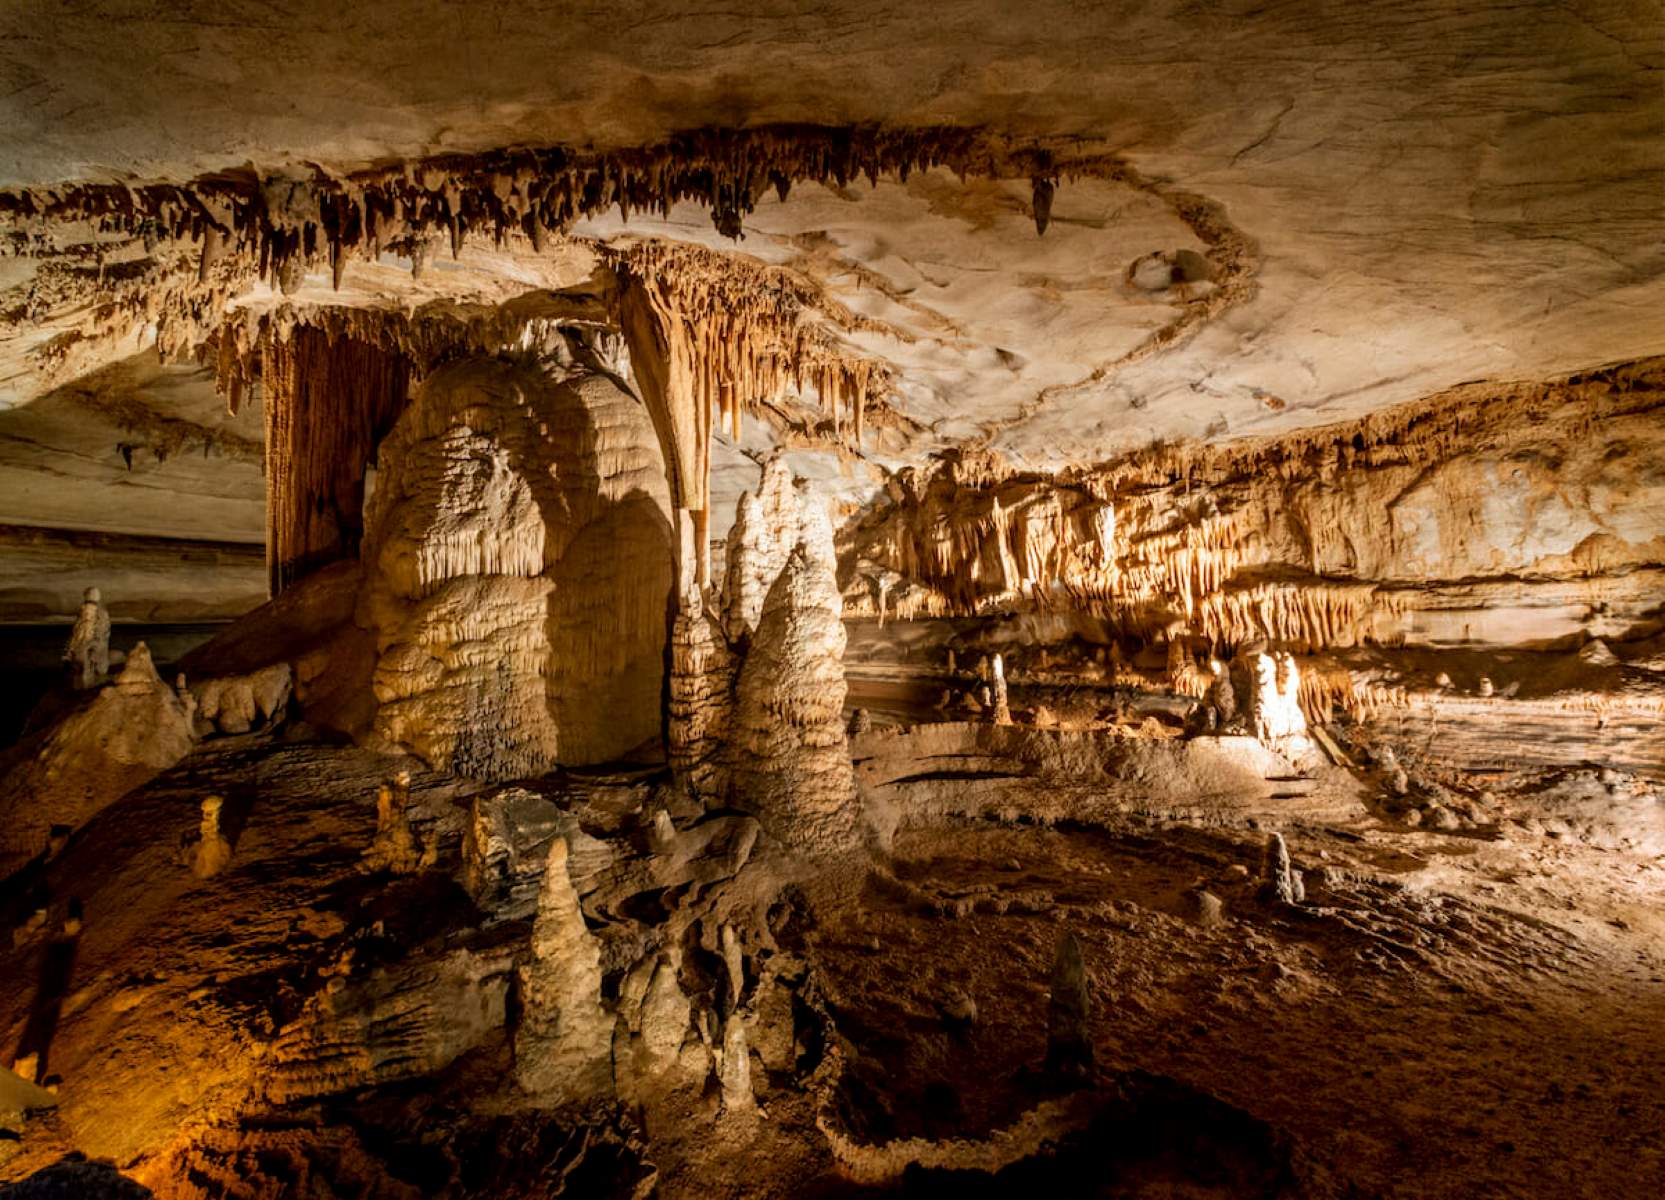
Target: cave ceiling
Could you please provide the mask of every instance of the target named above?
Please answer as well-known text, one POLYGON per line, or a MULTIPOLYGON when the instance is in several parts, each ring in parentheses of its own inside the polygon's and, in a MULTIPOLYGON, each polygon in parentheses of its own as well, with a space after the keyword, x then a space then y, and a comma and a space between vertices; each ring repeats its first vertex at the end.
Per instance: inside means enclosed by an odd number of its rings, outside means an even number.
MULTIPOLYGON (((404 177, 423 184, 480 155, 674 155, 689 131, 744 130, 790 148, 795 129, 897 131, 926 145, 908 170, 837 180, 807 171, 784 196, 764 185, 727 224, 697 195, 641 212, 595 205, 535 239, 467 230, 452 250, 438 234, 419 279, 411 272, 412 242, 355 248, 336 275, 324 250, 284 281, 228 272, 223 314, 350 308, 477 320, 503 310, 578 318, 621 258, 660 238, 710 249, 700 263, 760 262, 787 272, 828 343, 879 371, 875 415, 855 455, 796 437, 787 409, 712 451, 718 499, 746 485, 749 453, 779 442, 805 450, 798 467, 859 497, 891 470, 952 446, 988 446, 1022 469, 1059 470, 1163 439, 1220 441, 1339 421, 1475 379, 1540 378, 1665 349, 1665 31, 1648 3, 1504 6, 1041 3, 752 5, 709 11, 653 3, 402 5, 98 3, 0 16, 0 187, 34 202, 7 210, 14 256, 0 261, 8 314, 0 335, 0 409, 65 407, 65 395, 111 394, 112 368, 161 416, 193 420, 214 383, 209 371, 176 366, 166 388, 129 360, 159 334, 154 312, 130 312, 56 357, 42 351, 88 323, 107 286, 168 257, 197 261, 195 230, 172 242, 39 214, 72 186, 236 183, 274 209, 289 183, 404 177), (99 286, 47 286, 42 265, 68 260, 99 286), (1036 178, 1057 184, 1041 214, 1036 178)), ((0 484, 4 520, 99 525, 51 498, 26 480, 0 484)), ((228 454, 226 492, 259 488, 242 457, 228 454)), ((0 475, 26 469, 10 429, 0 475)))

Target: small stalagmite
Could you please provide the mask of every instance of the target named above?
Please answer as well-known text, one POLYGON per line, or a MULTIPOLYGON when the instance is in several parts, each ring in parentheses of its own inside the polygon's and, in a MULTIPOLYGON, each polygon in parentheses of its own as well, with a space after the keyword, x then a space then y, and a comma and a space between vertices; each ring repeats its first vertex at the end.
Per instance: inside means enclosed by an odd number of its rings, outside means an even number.
POLYGON ((515 1079, 526 1092, 558 1102, 602 1094, 609 1090, 613 1020, 603 1008, 601 997, 602 976, 599 944, 586 926, 568 870, 569 846, 564 836, 552 838, 532 932, 529 957, 518 970, 522 1017, 514 1037, 515 1079))
POLYGON ((1296 904, 1305 901, 1304 886, 1299 873, 1293 867, 1286 843, 1281 833, 1273 833, 1270 838, 1266 850, 1264 894, 1266 898, 1277 903, 1296 904))
POLYGON ((234 850, 221 831, 221 815, 224 802, 222 797, 213 794, 202 801, 199 838, 188 852, 188 865, 198 878, 207 879, 223 872, 230 864, 234 850))
POLYGON ((78 690, 90 689, 102 683, 109 672, 110 616, 101 602, 100 590, 95 586, 85 590, 81 608, 62 657, 69 668, 72 687, 78 690))
POLYGON ((723 1112, 732 1114, 746 1112, 755 1108, 755 1098, 751 1078, 750 1050, 742 1013, 736 1010, 724 1021, 719 1079, 721 1086, 723 1112))
POLYGON ((409 820, 409 772, 399 772, 392 783, 380 786, 377 795, 377 832, 374 840, 363 856, 363 867, 369 871, 385 871, 397 875, 410 874, 432 865, 436 857, 433 847, 425 850, 419 845, 409 820))
POLYGON ((1012 719, 1009 704, 1007 686, 1004 669, 1003 656, 997 653, 991 659, 992 698, 993 720, 996 725, 1011 725, 1012 719))
POLYGON ((1082 947, 1074 933, 1064 932, 1058 941, 1051 978, 1048 1012, 1048 1048, 1046 1064, 1049 1070, 1070 1078, 1083 1080, 1092 1073, 1094 1059, 1089 1030, 1090 1001, 1087 976, 1082 947))

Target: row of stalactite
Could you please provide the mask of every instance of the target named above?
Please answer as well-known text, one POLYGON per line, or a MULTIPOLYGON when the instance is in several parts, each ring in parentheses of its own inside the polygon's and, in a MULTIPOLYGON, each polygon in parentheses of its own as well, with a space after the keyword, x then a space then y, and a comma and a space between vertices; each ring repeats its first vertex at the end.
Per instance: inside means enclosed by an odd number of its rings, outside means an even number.
POLYGON ((783 198, 800 181, 843 186, 863 176, 871 182, 945 165, 963 176, 1031 179, 1037 228, 1044 232, 1057 179, 1126 172, 1119 159, 1073 145, 1018 144, 974 130, 944 127, 894 129, 795 125, 683 133, 653 147, 588 153, 562 147, 446 156, 338 175, 260 176, 251 171, 220 172, 183 184, 87 184, 0 192, 0 219, 20 231, 88 223, 101 234, 198 243, 204 270, 222 255, 247 256, 276 288, 291 292, 309 262, 327 261, 338 281, 348 259, 448 239, 454 255, 468 236, 525 237, 537 248, 582 218, 615 209, 627 220, 633 211, 667 214, 678 201, 706 205, 719 232, 738 239, 742 221, 769 193, 783 198))
MULTIPOLYGON (((906 472, 891 484, 888 501, 843 538, 851 612, 896 617, 952 617, 1025 610, 1088 613, 1119 633, 1150 642, 1190 636, 1224 652, 1262 638, 1299 651, 1352 646, 1395 637, 1416 597, 1398 557, 1407 554, 1385 505, 1435 466, 1461 456, 1506 455, 1538 445, 1573 445, 1596 424, 1657 409, 1665 384, 1665 359, 1653 359, 1546 384, 1472 385, 1342 425, 1227 446, 1156 447, 1100 466, 1047 476, 1011 472, 988 452, 949 457, 934 473, 906 472), (1399 574, 1370 575, 1359 563, 1399 574)), ((1445 498, 1456 521, 1477 501, 1465 494, 1445 498)), ((1467 486, 1484 473, 1456 472, 1449 487, 1467 486)))
POLYGON ((321 330, 302 328, 287 338, 270 338, 262 344, 260 375, 263 387, 266 436, 267 556, 270 589, 274 594, 324 563, 356 553, 363 534, 363 485, 366 467, 408 400, 411 366, 404 358, 351 338, 333 338, 321 330))

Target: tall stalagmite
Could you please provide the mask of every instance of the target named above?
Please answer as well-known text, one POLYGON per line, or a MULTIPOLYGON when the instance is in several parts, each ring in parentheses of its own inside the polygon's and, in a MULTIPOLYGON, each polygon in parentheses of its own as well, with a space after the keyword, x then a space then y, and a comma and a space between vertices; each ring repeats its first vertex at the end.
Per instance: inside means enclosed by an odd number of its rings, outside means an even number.
POLYGON ((859 843, 861 832, 843 711, 846 690, 842 661, 846 638, 832 565, 799 546, 793 550, 768 593, 750 651, 739 674, 731 746, 734 802, 754 812, 767 830, 789 846, 808 852, 837 852, 859 843))
POLYGON ((530 959, 518 970, 522 1015, 514 1040, 515 1076, 523 1090, 559 1101, 585 1098, 610 1090, 613 1022, 601 1004, 602 975, 599 944, 586 926, 568 870, 569 848, 566 838, 557 835, 551 842, 532 933, 530 959))

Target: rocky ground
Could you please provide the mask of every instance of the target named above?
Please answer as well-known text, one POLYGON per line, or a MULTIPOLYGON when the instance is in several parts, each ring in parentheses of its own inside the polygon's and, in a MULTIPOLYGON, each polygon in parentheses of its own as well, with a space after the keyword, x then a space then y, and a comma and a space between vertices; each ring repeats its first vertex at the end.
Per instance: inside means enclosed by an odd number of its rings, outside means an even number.
MULTIPOLYGON (((1490 783, 1491 806, 1450 829, 1407 825, 1384 800, 1378 771, 1321 766, 1271 779, 1246 739, 1159 739, 1020 730, 1004 748, 981 726, 930 726, 858 737, 852 749, 869 811, 895 823, 891 848, 786 871, 768 848, 707 896, 747 894, 762 907, 745 966, 754 1111, 725 1105, 715 1077, 680 1077, 577 1108, 529 1103, 512 1082, 510 974, 525 942, 526 921, 496 919, 466 887, 462 840, 476 786, 419 771, 412 780, 412 835, 433 862, 406 876, 365 869, 377 831, 375 788, 399 762, 309 739, 304 730, 218 740, 95 818, 53 859, 6 884, 6 926, 0 1036, 58 1095, 1 1148, 3 1178, 17 1179, 79 1151, 166 1196, 401 1195, 789 1195, 1510 1196, 1648 1195, 1664 1183, 1665 861, 1636 837, 1663 809, 1652 785, 1608 771, 1525 772, 1490 783), (1063 933, 1080 938, 1088 974, 1094 1071, 1081 1087, 1046 1069, 1051 964, 1063 933), (187 865, 202 795, 224 795, 231 867, 204 880, 187 865), (1270 830, 1284 834, 1307 893, 1299 906, 1266 899, 1261 868, 1270 830), (1209 804, 1187 811, 1164 799, 1163 754, 1179 773, 1223 781, 1209 804), (1096 783, 1085 754, 1121 780, 1096 783)), ((660 792, 644 772, 559 778, 544 789, 624 862, 660 792)), ((622 902, 597 928, 605 946, 643 940, 702 889, 685 883, 622 902)), ((702 963, 690 940, 683 985, 697 994, 702 963)), ((631 986, 610 965, 604 995, 631 986)))

